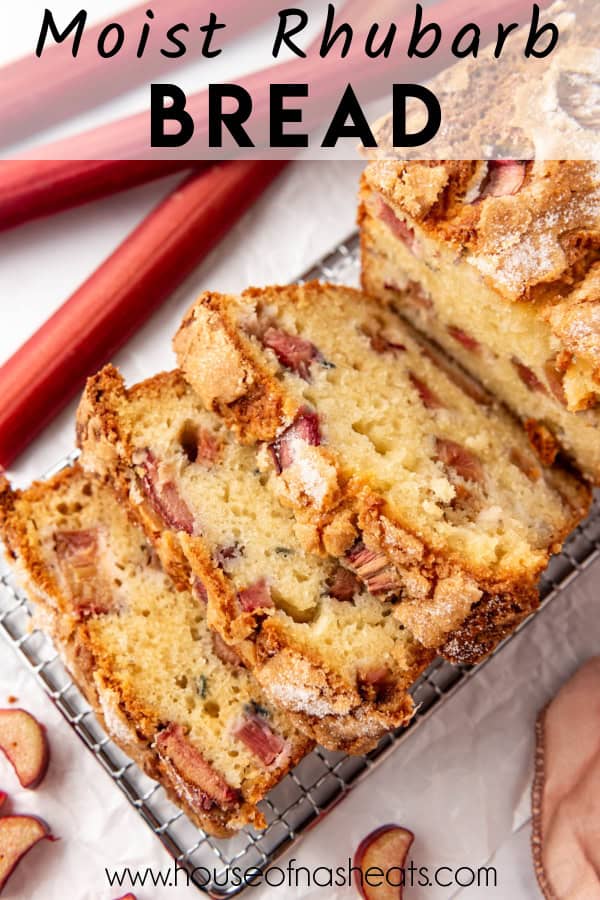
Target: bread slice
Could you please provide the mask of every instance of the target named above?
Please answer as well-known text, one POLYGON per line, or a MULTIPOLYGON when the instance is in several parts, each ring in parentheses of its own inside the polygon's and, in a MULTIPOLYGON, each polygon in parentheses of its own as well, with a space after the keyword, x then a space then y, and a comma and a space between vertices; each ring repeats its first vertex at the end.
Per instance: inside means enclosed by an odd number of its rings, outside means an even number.
POLYGON ((474 162, 406 163, 373 161, 365 171, 360 192, 360 212, 363 288, 393 306, 436 341, 512 409, 525 423, 535 449, 549 463, 562 448, 592 482, 600 483, 600 168, 593 162, 474 162))
POLYGON ((239 446, 217 416, 206 412, 179 372, 165 373, 126 390, 121 376, 110 366, 89 381, 77 417, 83 465, 115 483, 149 533, 167 570, 181 587, 187 590, 191 577, 199 603, 208 602, 208 622, 248 665, 271 702, 288 712, 300 728, 329 748, 357 752, 371 748, 386 731, 407 721, 414 708, 407 689, 433 656, 396 623, 391 602, 383 603, 368 594, 349 570, 340 568, 336 560, 305 553, 296 537, 293 514, 279 503, 272 490, 273 472, 260 472, 254 448, 239 446))
POLYGON ((502 636, 537 605, 536 579, 563 539, 589 508, 590 492, 575 476, 537 463, 521 427, 471 381, 450 366, 392 312, 373 299, 349 288, 313 283, 300 286, 251 289, 238 297, 205 293, 186 316, 174 343, 180 366, 206 407, 215 410, 245 443, 263 442, 262 456, 265 466, 270 458, 280 496, 294 508, 307 546, 339 557, 363 579, 372 592, 396 595, 395 615, 424 645, 437 648, 451 659, 470 663, 489 651, 502 636))
POLYGON ((248 672, 208 629, 203 607, 190 592, 177 592, 158 564, 152 548, 110 489, 87 475, 77 465, 44 483, 37 483, 25 491, 12 491, 4 478, 0 484, 0 529, 11 561, 36 608, 40 623, 50 634, 72 674, 113 739, 156 780, 201 828, 225 837, 248 823, 260 828, 266 824, 256 804, 311 747, 311 742, 294 728, 287 717, 268 701, 248 672))

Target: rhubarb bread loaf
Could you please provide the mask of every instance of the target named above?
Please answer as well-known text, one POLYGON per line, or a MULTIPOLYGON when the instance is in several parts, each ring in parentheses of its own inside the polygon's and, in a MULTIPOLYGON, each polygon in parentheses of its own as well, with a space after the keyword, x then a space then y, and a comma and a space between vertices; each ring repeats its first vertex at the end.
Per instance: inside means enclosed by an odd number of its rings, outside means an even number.
POLYGON ((438 649, 453 660, 472 661, 489 651, 503 634, 537 605, 536 578, 566 534, 588 509, 590 491, 574 476, 536 461, 522 428, 463 373, 448 364, 393 313, 373 299, 349 288, 313 283, 300 286, 249 290, 239 297, 205 293, 189 311, 174 341, 180 366, 205 406, 216 411, 244 442, 261 444, 259 456, 283 502, 293 506, 305 546, 337 556, 376 594, 395 596, 394 614, 424 645, 438 649))
POLYGON ((370 163, 362 180, 360 214, 363 288, 390 303, 436 341, 522 418, 534 447, 544 461, 551 462, 562 449, 593 482, 600 483, 600 168, 596 162, 524 162, 520 161, 413 163, 387 161, 370 163))
POLYGON ((12 492, 5 478, 0 484, 0 528, 9 557, 36 608, 40 623, 50 634, 77 682, 115 741, 169 792, 195 822, 211 833, 226 836, 248 823, 263 828, 265 820, 255 804, 310 748, 310 743, 266 697, 236 657, 208 630, 204 609, 190 592, 177 592, 158 564, 151 545, 110 490, 75 466, 45 483, 37 483, 24 492, 12 492))
POLYGON ((238 445, 218 417, 205 411, 179 372, 165 373, 126 390, 117 370, 109 366, 89 381, 77 417, 83 465, 117 484, 154 543, 160 557, 177 584, 186 590, 191 582, 199 606, 208 603, 208 622, 252 671, 270 701, 286 711, 303 731, 330 748, 358 752, 373 746, 385 731, 408 720, 413 708, 407 689, 433 656, 393 619, 393 606, 369 595, 350 571, 339 566, 337 561, 305 553, 296 537, 293 514, 279 503, 270 486, 271 471, 261 471, 253 448, 238 445))

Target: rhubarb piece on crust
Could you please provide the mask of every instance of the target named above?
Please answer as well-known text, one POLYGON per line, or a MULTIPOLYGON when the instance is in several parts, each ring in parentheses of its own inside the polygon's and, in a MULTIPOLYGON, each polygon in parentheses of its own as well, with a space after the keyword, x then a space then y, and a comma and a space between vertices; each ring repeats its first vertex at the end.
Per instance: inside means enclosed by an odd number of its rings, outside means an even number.
POLYGON ((558 447, 569 456, 591 481, 600 482, 600 305, 600 182, 597 163, 583 160, 524 160, 411 162, 388 160, 369 163, 361 181, 360 206, 362 284, 365 290, 394 307, 441 346, 524 421, 534 419, 544 422, 558 447), (411 247, 398 235, 402 228, 414 235, 411 247), (416 302, 415 285, 428 304, 416 302))
MULTIPOLYGON (((160 567, 150 543, 110 487, 88 476, 77 465, 45 483, 37 483, 25 491, 12 491, 6 479, 0 485, 0 529, 11 563, 34 604, 37 622, 50 634, 70 671, 115 742, 151 776, 161 782, 172 799, 200 826, 211 833, 227 837, 246 824, 264 828, 264 819, 256 804, 313 745, 267 698, 238 659, 225 658, 215 649, 213 633, 207 628, 206 610, 192 591, 178 592, 160 567), (261 709, 261 730, 239 736, 240 725, 253 709, 261 709), (86 586, 86 611, 81 615, 82 580, 86 586), (89 601, 96 593, 103 598, 101 604, 89 601), (102 533, 101 543, 93 536, 102 533)), ((19 710, 6 710, 0 716, 18 716, 19 710)))
POLYGON ((394 615, 426 646, 440 650, 454 660, 471 663, 491 649, 497 641, 537 606, 536 579, 565 536, 589 508, 589 491, 580 480, 559 467, 538 466, 521 427, 484 392, 472 390, 468 377, 456 377, 451 366, 439 365, 439 351, 432 348, 391 310, 353 289, 317 283, 250 290, 238 297, 206 293, 190 308, 173 342, 181 368, 206 408, 213 409, 243 442, 260 445, 259 456, 272 470, 271 480, 282 501, 293 508, 302 540, 308 548, 338 556, 377 596, 397 598, 394 615), (318 349, 302 376, 278 357, 263 340, 266 327, 284 331, 318 349), (522 465, 529 458, 541 477, 531 480, 522 465))
MULTIPOLYGON (((117 486, 135 516, 142 522, 164 565, 184 590, 191 584, 198 603, 204 609, 210 626, 219 634, 218 656, 230 651, 249 668, 271 702, 287 712, 300 729, 329 748, 357 752, 372 748, 386 731, 409 720, 414 707, 407 690, 434 655, 395 621, 392 601, 368 593, 347 559, 341 567, 337 559, 307 553, 299 541, 293 512, 279 502, 277 481, 314 450, 319 471, 334 468, 319 455, 317 418, 302 408, 281 438, 259 455, 254 447, 239 445, 218 417, 204 409, 180 372, 165 373, 127 390, 118 372, 109 366, 88 382, 77 418, 83 465, 117 486), (189 435, 201 428, 220 449, 209 465, 200 464, 189 451, 189 435), (189 509, 190 525, 182 528, 181 505, 189 509), (169 504, 152 504, 153 498, 163 496, 168 485, 169 504)), ((261 720, 244 718, 234 730, 239 741, 254 743, 260 755, 270 755, 273 745, 261 720)), ((307 372, 294 370, 299 381, 307 385, 322 362, 315 356, 307 372)), ((383 581, 374 578, 373 591, 382 591, 383 581)))

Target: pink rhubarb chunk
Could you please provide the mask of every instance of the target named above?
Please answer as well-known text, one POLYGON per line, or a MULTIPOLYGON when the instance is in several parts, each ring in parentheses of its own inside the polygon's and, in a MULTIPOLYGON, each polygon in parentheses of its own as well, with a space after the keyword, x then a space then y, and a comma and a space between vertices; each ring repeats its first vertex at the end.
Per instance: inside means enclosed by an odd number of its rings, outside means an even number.
POLYGON ((294 442, 300 441, 312 446, 320 446, 321 440, 318 414, 307 408, 302 408, 294 421, 270 446, 270 451, 278 474, 294 463, 294 442))
POLYGON ((264 717, 255 713, 247 713, 242 722, 234 732, 234 736, 248 747, 251 752, 255 755, 267 766, 272 765, 285 749, 286 745, 285 740, 271 729, 264 717))
POLYGON ((174 482, 170 480, 161 481, 158 463, 152 452, 148 451, 143 467, 145 472, 142 481, 143 488, 150 503, 155 511, 162 519, 166 525, 180 531, 193 535, 194 527, 194 519, 186 503, 180 495, 174 482))
POLYGON ((414 230, 406 223, 397 217, 395 213, 383 199, 379 196, 378 201, 378 216, 382 222, 388 226, 396 238, 406 245, 409 250, 414 253, 417 247, 417 243, 414 230))
POLYGON ((245 612, 254 612, 260 609, 268 609, 273 608, 274 604, 271 595, 270 589, 266 579, 263 578, 243 589, 239 591, 238 596, 239 601, 242 608, 245 612))
POLYGON ((309 341, 278 328, 270 327, 264 333, 262 340, 264 346, 273 350, 279 362, 284 366, 297 374, 307 382, 310 377, 310 363, 320 359, 321 355, 315 346, 309 341))
POLYGON ((484 471, 480 460, 474 453, 458 443, 446 438, 436 438, 436 445, 437 459, 447 468, 451 469, 458 475, 468 481, 472 481, 481 484, 484 480, 484 471))
POLYGON ((202 810, 209 810, 216 805, 226 808, 233 806, 239 800, 239 795, 212 766, 186 736, 181 725, 170 723, 157 737, 156 746, 160 755, 174 769, 177 776, 186 782, 186 791, 193 795, 195 801, 202 810))
POLYGON ((525 179, 526 169, 526 162, 513 160, 496 160, 488 162, 488 172, 482 184, 477 200, 482 200, 488 197, 500 197, 516 194, 522 186, 525 179))

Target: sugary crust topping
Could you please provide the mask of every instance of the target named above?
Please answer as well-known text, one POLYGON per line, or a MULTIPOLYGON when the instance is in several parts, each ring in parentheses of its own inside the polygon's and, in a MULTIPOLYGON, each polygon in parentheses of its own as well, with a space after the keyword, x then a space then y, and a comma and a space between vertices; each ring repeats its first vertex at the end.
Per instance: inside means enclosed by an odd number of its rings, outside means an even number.
POLYGON ((590 361, 594 371, 594 376, 600 392, 600 262, 596 262, 589 270, 579 285, 565 298, 544 310, 543 315, 549 323, 556 340, 557 348, 590 361))
MULTIPOLYGON (((393 148, 393 116, 386 115, 372 126, 377 146, 367 154, 372 158, 390 158, 470 159, 506 157, 529 159, 596 159, 598 143, 598 90, 597 73, 600 67, 599 26, 594 7, 588 0, 558 0, 540 11, 540 22, 554 22, 560 31, 560 39, 547 58, 524 60, 523 49, 528 37, 528 24, 511 34, 498 57, 494 53, 496 41, 479 48, 476 59, 471 55, 444 69, 426 84, 438 99, 442 110, 442 120, 437 135, 424 146, 393 148)), ((407 112, 407 131, 416 132, 425 125, 426 115, 422 103, 409 101, 407 112)))
POLYGON ((419 225, 425 235, 434 240, 447 242, 458 254, 463 256, 508 300, 536 298, 535 289, 557 283, 561 294, 568 293, 569 287, 600 254, 600 165, 594 162, 578 161, 528 162, 523 184, 516 192, 500 196, 489 195, 476 200, 489 164, 474 161, 402 162, 388 160, 370 162, 365 172, 365 183, 385 199, 396 213, 419 225))
POLYGON ((414 633, 418 640, 428 647, 437 647, 444 643, 450 634, 462 625, 468 617, 472 608, 481 598, 482 592, 472 580, 458 572, 438 581, 431 597, 401 604, 395 610, 400 621, 414 633))
POLYGON ((255 326, 253 309, 245 304, 242 298, 229 297, 228 309, 223 305, 221 296, 207 292, 191 307, 172 343, 181 367, 185 369, 187 378, 206 408, 219 412, 241 436, 242 440, 246 439, 251 428, 253 440, 268 440, 284 420, 291 421, 298 410, 286 403, 272 370, 260 364, 249 339, 240 335, 239 327, 242 323, 250 336, 255 326), (261 407, 261 416, 251 416, 246 426, 246 408, 251 401, 253 410, 261 407), (200 361, 194 350, 199 340, 207 349, 200 361))
POLYGON ((524 590, 521 595, 515 597, 510 605, 503 598, 496 595, 485 595, 480 602, 476 604, 467 620, 448 636, 442 648, 442 654, 454 664, 473 664, 489 654, 503 638, 510 634, 526 617, 535 612, 539 605, 539 598, 536 591, 524 590))

